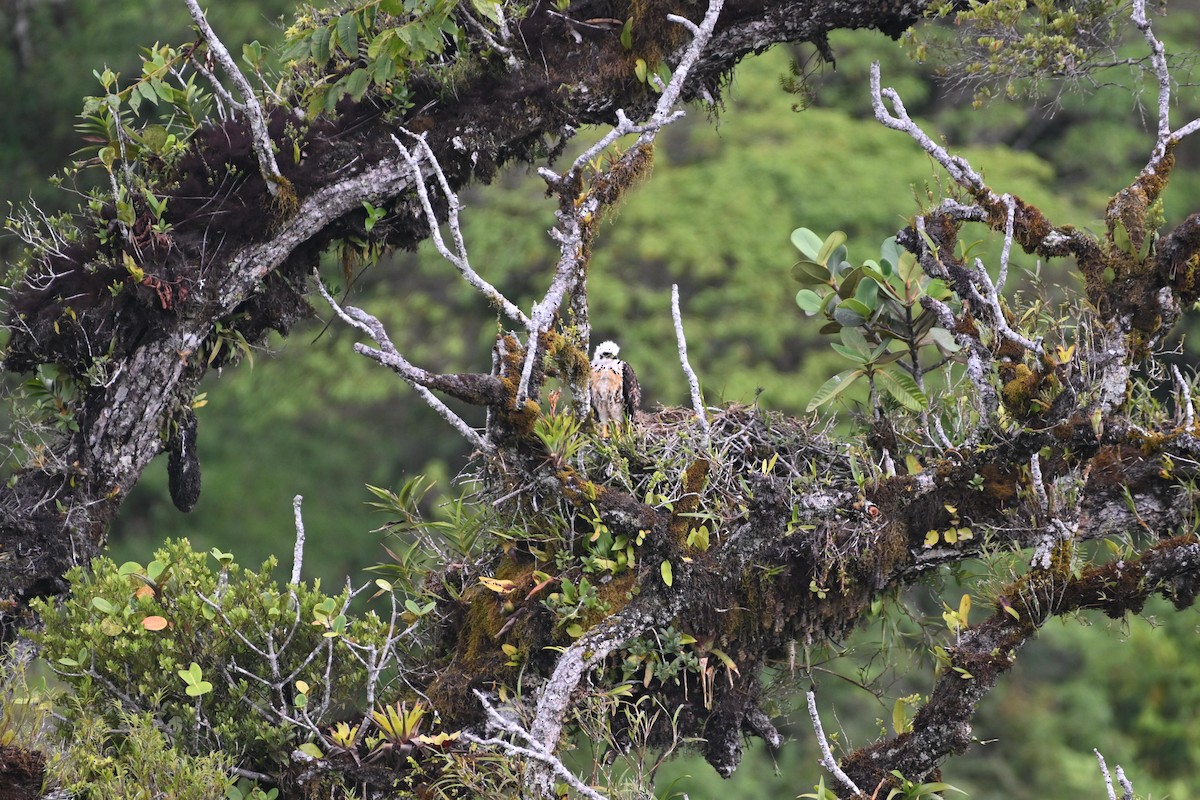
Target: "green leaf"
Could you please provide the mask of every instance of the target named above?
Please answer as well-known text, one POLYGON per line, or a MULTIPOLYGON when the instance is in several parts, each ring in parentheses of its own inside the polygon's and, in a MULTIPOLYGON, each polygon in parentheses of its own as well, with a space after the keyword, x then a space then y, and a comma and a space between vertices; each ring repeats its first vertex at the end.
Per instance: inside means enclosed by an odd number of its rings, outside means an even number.
POLYGON ((942 300, 949 298, 953 294, 942 279, 932 279, 926 286, 924 290, 925 294, 935 299, 942 300))
POLYGON ((156 124, 146 126, 141 132, 140 138, 147 149, 156 154, 161 154, 166 146, 168 139, 168 131, 164 126, 156 124))
POLYGON ((499 4, 493 0, 472 0, 472 6, 476 11, 494 24, 500 24, 501 20, 499 4))
POLYGON ((847 234, 842 231, 838 230, 831 233, 823 242, 817 256, 814 260, 819 263, 829 266, 835 266, 841 262, 844 258, 843 254, 831 261, 831 257, 837 255, 839 250, 848 238, 847 234))
POLYGON ((911 252, 904 251, 900 257, 897 267, 897 273, 901 280, 907 283, 911 282, 920 276, 921 270, 915 256, 911 252))
POLYGON ((358 68, 344 79, 343 89, 355 100, 361 100, 370 84, 370 76, 366 69, 362 68, 358 68))
POLYGON ((805 228, 797 228, 792 233, 790 239, 792 244, 799 250, 809 259, 816 261, 822 247, 822 240, 819 236, 809 229, 805 228))
POLYGON ((816 392, 806 407, 806 411, 811 412, 828 402, 844 391, 858 378, 865 374, 862 369, 851 369, 834 376, 824 383, 816 392))
POLYGON ((396 35, 396 29, 389 28, 382 31, 370 41, 367 51, 367 56, 369 61, 373 62, 386 52, 385 48, 387 48, 396 35))
POLYGON ((302 752, 311 757, 319 760, 324 758, 324 755, 320 748, 314 743, 308 742, 300 745, 298 749, 302 752))
POLYGON ((624 49, 628 51, 632 49, 632 31, 633 17, 631 16, 624 23, 620 37, 620 41, 624 49))
POLYGON ((1131 240, 1124 224, 1120 219, 1117 219, 1113 227, 1113 236, 1114 244, 1122 251, 1132 255, 1133 248, 1131 240))
POLYGON ((824 297, 809 289, 802 289, 798 291, 795 299, 798 306, 804 311, 806 315, 811 316, 819 314, 824 305, 824 297))
POLYGON ((856 299, 850 298, 840 302, 834 309, 833 316, 836 321, 847 327, 857 327, 865 324, 872 314, 871 309, 856 299))
POLYGON ((894 236, 887 239, 882 243, 880 251, 881 262, 886 262, 893 270, 899 263, 902 256, 906 251, 898 244, 894 236))
POLYGON ((843 345, 857 353, 866 356, 871 352, 871 347, 861 330, 854 328, 844 328, 840 334, 840 338, 843 345))
POLYGON ((648 73, 647 63, 644 59, 638 58, 635 62, 635 74, 639 82, 644 83, 646 82, 648 73))
MULTIPOLYGON (((866 365, 868 360, 865 354, 840 343, 835 342, 830 345, 835 351, 859 365, 866 365)), ((858 330, 855 328, 842 328, 843 333, 847 330, 858 330)))
POLYGON ((345 13, 338 18, 336 25, 336 30, 339 46, 348 57, 355 58, 358 54, 358 21, 354 13, 345 13))
POLYGON ((257 70, 263 59, 264 51, 263 46, 256 39, 255 41, 243 44, 242 53, 242 60, 252 69, 257 70))
POLYGON ((673 584, 673 569, 670 560, 663 560, 660 565, 660 574, 663 581, 667 587, 671 587, 673 584))
POLYGON ((312 58, 318 66, 323 66, 329 61, 331 54, 330 48, 331 30, 326 27, 316 28, 311 37, 309 51, 312 58))
POLYGON ((837 289, 839 296, 844 299, 854 296, 856 289, 864 275, 862 266, 853 269, 842 277, 837 289))
POLYGON ((879 302, 878 296, 879 290, 879 284, 875 279, 868 275, 864 271, 863 279, 858 282, 854 292, 854 298, 861 302, 873 311, 878 308, 879 302))
POLYGON ((91 605, 98 610, 105 614, 111 614, 115 613, 116 609, 109 601, 102 597, 97 596, 92 598, 91 605))
POLYGON ((909 723, 906 709, 908 704, 906 698, 898 698, 893 707, 892 720, 894 732, 898 735, 907 732, 909 723))
POLYGON ((942 352, 946 354, 958 352, 961 348, 955 340, 951 332, 941 327, 934 327, 928 332, 928 337, 938 348, 942 352))
POLYGON ((822 265, 810 260, 802 260, 791 267, 791 277, 803 285, 829 285, 831 278, 831 274, 827 268, 822 265))
POLYGON ((919 388, 911 376, 901 371, 882 370, 875 373, 875 379, 887 392, 903 406, 911 411, 919 412, 928 408, 928 398, 919 388))
POLYGON ((279 59, 282 64, 287 64, 291 62, 298 62, 304 60, 312 55, 311 44, 311 33, 298 36, 285 44, 279 53, 279 59))

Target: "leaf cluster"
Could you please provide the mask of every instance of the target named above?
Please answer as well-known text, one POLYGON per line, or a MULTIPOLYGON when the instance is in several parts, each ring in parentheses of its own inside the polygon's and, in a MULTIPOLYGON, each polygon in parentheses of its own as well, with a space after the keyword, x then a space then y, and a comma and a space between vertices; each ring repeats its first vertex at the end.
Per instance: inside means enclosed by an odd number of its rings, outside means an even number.
MULTIPOLYGON (((456 18, 460 0, 371 0, 335 11, 302 6, 294 24, 287 29, 280 53, 282 63, 298 67, 302 77, 294 87, 311 116, 332 112, 344 96, 358 102, 372 89, 400 112, 411 108, 409 84, 414 70, 452 63, 454 53, 466 46, 463 28, 456 18), (325 76, 314 81, 315 74, 325 76)), ((470 7, 480 18, 494 25, 502 22, 501 4, 492 0, 471 0, 470 7)))
POLYGON ((1112 57, 1124 27, 1126 3, 1121 0, 1069 0, 1063 3, 1052 0, 1002 0, 998 2, 962 4, 948 1, 931 4, 926 15, 941 20, 952 20, 952 25, 929 26, 907 34, 914 56, 919 60, 933 57, 942 63, 942 76, 952 82, 973 88, 977 107, 998 94, 1008 98, 1040 97, 1052 81, 1082 82, 1104 57, 1112 57))
POLYGON ((792 267, 791 277, 803 286, 796 294, 796 303, 807 316, 823 316, 826 321, 820 332, 826 335, 840 335, 841 342, 831 344, 833 349, 856 364, 853 368, 837 374, 819 388, 808 405, 809 412, 834 399, 861 377, 880 387, 901 406, 913 412, 925 411, 930 404, 923 387, 923 374, 943 365, 960 349, 950 332, 936 324, 935 315, 921 305, 923 297, 941 301, 952 295, 942 280, 926 277, 912 254, 903 250, 892 236, 883 242, 878 261, 870 259, 857 266, 848 261, 847 234, 838 230, 823 239, 807 228, 797 228, 792 235, 792 242, 805 257, 792 267), (919 352, 924 348, 935 349, 941 358, 933 367, 922 366, 919 352))
POLYGON ((373 614, 346 615, 346 594, 327 596, 318 586, 279 586, 270 576, 271 560, 258 572, 242 569, 228 553, 198 554, 185 539, 167 543, 146 566, 132 562, 119 565, 104 556, 93 561, 90 571, 75 567, 66 577, 72 588, 63 604, 38 603, 45 629, 32 634, 52 668, 76 691, 76 701, 63 712, 68 722, 64 735, 96 718, 117 729, 124 713, 150 713, 167 732, 170 745, 194 755, 220 749, 239 749, 244 763, 262 769, 287 760, 301 718, 315 726, 327 724, 340 709, 365 706, 366 666, 337 646, 339 638, 364 647, 382 647, 388 627, 373 614))

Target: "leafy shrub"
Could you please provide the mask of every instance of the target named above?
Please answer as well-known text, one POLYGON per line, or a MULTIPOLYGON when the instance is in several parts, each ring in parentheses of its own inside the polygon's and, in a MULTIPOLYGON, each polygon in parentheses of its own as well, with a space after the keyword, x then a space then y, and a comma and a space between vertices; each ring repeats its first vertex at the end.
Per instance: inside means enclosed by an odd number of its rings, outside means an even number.
POLYGON ((72 738, 51 761, 48 769, 50 782, 61 786, 79 800, 110 800, 114 798, 161 798, 165 800, 222 800, 232 782, 228 776, 231 765, 229 757, 219 752, 202 755, 186 755, 169 745, 167 737, 155 724, 150 713, 128 713, 115 704, 109 711, 121 720, 119 735, 108 727, 106 720, 96 716, 84 716, 74 725, 72 738))
POLYGON ((37 607, 45 629, 32 635, 54 670, 75 689, 76 699, 63 713, 78 732, 98 723, 115 730, 128 725, 128 714, 149 714, 166 738, 163 744, 196 756, 218 750, 240 753, 241 765, 269 772, 287 761, 292 750, 304 740, 322 742, 338 713, 372 707, 375 692, 396 657, 395 621, 382 621, 373 613, 349 617, 350 592, 327 596, 318 584, 281 587, 269 576, 275 561, 269 560, 258 573, 240 568, 228 552, 197 553, 186 540, 168 541, 147 565, 96 558, 88 571, 77 567, 67 574, 71 590, 63 603, 41 602, 37 607))

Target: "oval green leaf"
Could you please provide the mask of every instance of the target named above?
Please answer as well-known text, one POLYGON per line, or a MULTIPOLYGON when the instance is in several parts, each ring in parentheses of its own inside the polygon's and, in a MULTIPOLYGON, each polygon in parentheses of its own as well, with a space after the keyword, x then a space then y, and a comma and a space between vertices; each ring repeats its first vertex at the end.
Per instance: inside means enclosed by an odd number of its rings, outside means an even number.
POLYGON ((818 314, 822 310, 824 303, 824 298, 815 292, 809 289, 802 289, 798 291, 795 299, 798 306, 804 311, 806 315, 811 316, 818 314))
POLYGON ((791 267, 791 277, 804 286, 829 285, 831 277, 829 270, 820 264, 809 260, 802 260, 791 267))
POLYGON ((105 614, 112 614, 115 612, 115 608, 109 601, 102 597, 97 596, 92 598, 91 605, 98 610, 105 614))
POLYGON ((311 757, 318 760, 323 759, 324 755, 320 748, 316 744, 309 742, 301 744, 298 749, 302 752, 311 757))
POLYGON ((790 239, 792 244, 809 259, 816 261, 822 247, 822 239, 810 229, 801 227, 794 230, 791 235, 790 239))
POLYGON ((835 230, 825 239, 815 261, 822 264, 837 264, 845 258, 843 244, 847 241, 848 237, 845 231, 835 230), (843 251, 840 256, 837 255, 839 250, 843 251), (838 256, 836 257, 831 260, 831 256, 838 256))
POLYGON ((837 304, 833 312, 834 319, 845 327, 859 327, 866 323, 872 312, 865 304, 853 298, 849 298, 837 304))

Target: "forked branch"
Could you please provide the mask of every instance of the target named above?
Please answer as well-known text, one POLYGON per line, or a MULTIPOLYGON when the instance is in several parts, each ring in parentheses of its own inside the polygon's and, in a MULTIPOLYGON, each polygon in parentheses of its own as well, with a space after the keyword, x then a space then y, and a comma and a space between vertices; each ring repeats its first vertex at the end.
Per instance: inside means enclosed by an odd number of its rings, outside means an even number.
MULTIPOLYGON (((281 174, 274 156, 272 140, 268 131, 265 115, 252 86, 236 64, 228 51, 209 24, 206 17, 197 0, 184 0, 193 19, 218 64, 238 88, 243 100, 233 105, 244 113, 251 128, 253 145, 264 181, 271 195, 275 197, 287 181, 281 174)), ((227 101, 234 102, 232 96, 226 96, 227 101)))

